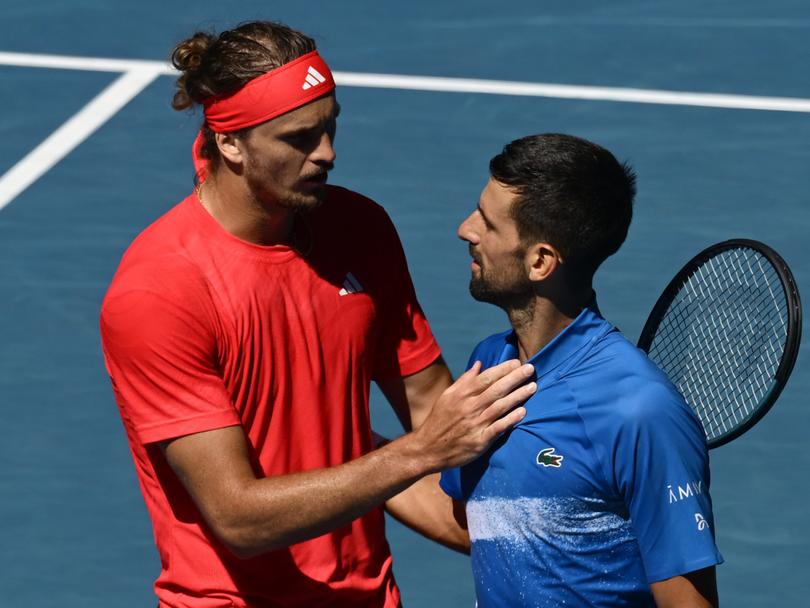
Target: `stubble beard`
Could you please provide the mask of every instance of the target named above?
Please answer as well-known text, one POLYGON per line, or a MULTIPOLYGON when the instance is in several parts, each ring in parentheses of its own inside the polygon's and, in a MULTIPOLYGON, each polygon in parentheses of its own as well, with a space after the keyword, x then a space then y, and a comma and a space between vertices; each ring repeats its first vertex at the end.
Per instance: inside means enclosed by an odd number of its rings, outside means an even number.
MULTIPOLYGON (((297 212, 310 210, 319 207, 324 201, 326 197, 326 182, 305 192, 288 189, 282 191, 274 190, 268 185, 270 170, 256 165, 248 165, 244 175, 247 185, 252 197, 264 208, 270 208, 274 206, 282 207, 297 212)), ((300 178, 296 185, 306 182, 307 178, 300 178)))
POLYGON ((488 275, 482 265, 477 276, 473 273, 469 285, 469 290, 471 295, 475 300, 495 305, 506 311, 521 310, 528 308, 532 301, 534 294, 532 284, 526 276, 516 256, 513 266, 509 267, 503 275, 497 278, 488 275))
POLYGON ((326 189, 325 184, 306 193, 293 191, 279 192, 274 192, 268 189, 264 180, 248 177, 247 181, 252 197, 263 207, 278 206, 298 212, 317 208, 323 203, 326 197, 326 189))
MULTIPOLYGON (((310 189, 306 192, 294 191, 290 191, 283 196, 278 204, 296 211, 305 211, 317 208, 325 202, 326 194, 326 180, 315 188, 310 189)), ((302 178, 300 182, 306 182, 308 178, 302 178)))
POLYGON ((314 191, 310 195, 305 195, 298 193, 292 193, 279 201, 279 205, 297 212, 304 212, 315 209, 324 203, 326 190, 324 186, 314 191))

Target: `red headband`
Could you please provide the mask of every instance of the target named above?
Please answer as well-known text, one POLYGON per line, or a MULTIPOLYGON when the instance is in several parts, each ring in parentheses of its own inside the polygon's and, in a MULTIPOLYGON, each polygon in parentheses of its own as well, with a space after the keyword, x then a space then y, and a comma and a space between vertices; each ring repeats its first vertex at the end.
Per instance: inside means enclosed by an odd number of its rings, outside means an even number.
MULTIPOLYGON (((238 90, 226 96, 212 97, 203 101, 206 124, 216 133, 230 132, 254 126, 286 113, 331 92, 336 87, 330 69, 315 50, 292 61, 251 80, 238 90)), ((200 156, 203 141, 202 130, 198 134, 193 146, 194 165, 199 179, 204 180, 207 175, 208 161, 200 156)))

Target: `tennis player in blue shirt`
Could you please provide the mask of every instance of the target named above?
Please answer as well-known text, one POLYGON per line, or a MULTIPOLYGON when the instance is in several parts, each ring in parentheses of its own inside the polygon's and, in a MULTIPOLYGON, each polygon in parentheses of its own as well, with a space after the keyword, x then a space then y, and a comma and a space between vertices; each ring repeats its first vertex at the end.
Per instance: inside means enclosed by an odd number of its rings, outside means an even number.
POLYGON ((446 531, 432 536, 460 547, 469 538, 478 607, 622 606, 699 607, 718 605, 714 566, 723 561, 715 545, 706 441, 700 422, 664 374, 600 314, 592 288, 592 276, 603 261, 622 246, 631 220, 636 178, 630 168, 619 163, 610 152, 590 142, 566 135, 544 134, 515 140, 490 162, 491 176, 474 211, 459 227, 459 236, 469 244, 472 275, 469 289, 475 299, 497 305, 507 313, 513 329, 484 339, 469 359, 487 368, 513 357, 535 365, 537 391, 525 404, 525 418, 480 459, 442 474, 440 485, 452 503, 427 486, 428 480, 390 502, 389 511, 409 524, 408 510, 422 521, 416 528, 446 531), (442 525, 425 525, 431 517, 442 525))

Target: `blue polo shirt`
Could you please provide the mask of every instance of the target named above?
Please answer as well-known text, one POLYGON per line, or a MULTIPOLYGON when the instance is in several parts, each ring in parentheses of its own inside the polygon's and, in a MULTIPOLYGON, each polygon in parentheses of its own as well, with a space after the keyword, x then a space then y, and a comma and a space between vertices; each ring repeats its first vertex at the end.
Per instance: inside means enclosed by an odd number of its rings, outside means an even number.
MULTIPOLYGON (((487 454, 466 466, 443 473, 440 486, 454 499, 465 501, 472 546, 471 557, 479 607, 522 606, 654 606, 649 584, 723 562, 715 544, 706 440, 700 422, 667 377, 644 354, 601 317, 594 301, 559 335, 528 361, 535 366, 538 391, 526 402, 527 415, 519 425, 500 439, 487 454)), ((510 331, 489 337, 476 347, 469 362, 482 361, 484 369, 518 356, 515 333, 510 331)))

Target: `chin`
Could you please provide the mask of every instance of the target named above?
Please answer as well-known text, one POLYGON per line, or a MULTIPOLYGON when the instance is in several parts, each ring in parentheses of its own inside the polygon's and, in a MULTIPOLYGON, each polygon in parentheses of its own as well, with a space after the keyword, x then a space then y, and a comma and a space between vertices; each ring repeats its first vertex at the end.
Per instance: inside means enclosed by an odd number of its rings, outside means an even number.
POLYGON ((303 210, 316 208, 322 204, 326 197, 326 188, 320 188, 316 191, 312 191, 307 193, 292 193, 283 199, 282 206, 293 209, 299 209, 303 210))
POLYGON ((497 295, 489 287, 489 286, 478 277, 473 276, 470 281, 469 286, 469 290, 470 294, 475 300, 483 302, 492 303, 493 298, 497 295))

